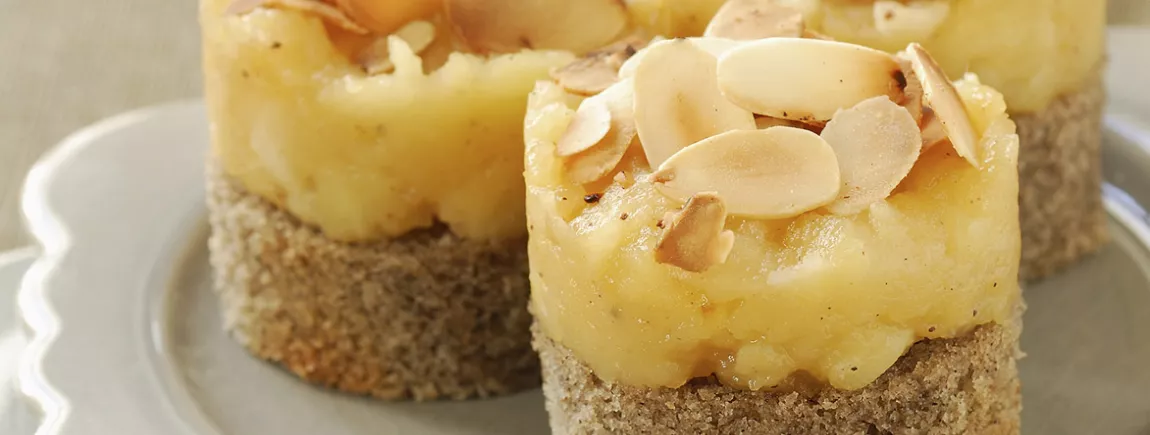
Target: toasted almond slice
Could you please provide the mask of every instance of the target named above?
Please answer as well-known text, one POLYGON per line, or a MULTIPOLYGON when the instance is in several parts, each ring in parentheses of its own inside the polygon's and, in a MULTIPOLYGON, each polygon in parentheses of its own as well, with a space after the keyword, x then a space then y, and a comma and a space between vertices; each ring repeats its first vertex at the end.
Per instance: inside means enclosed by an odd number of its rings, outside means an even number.
MULTIPOLYGON (((391 34, 401 28, 407 23, 429 17, 441 8, 442 2, 434 0, 333 0, 339 9, 357 23, 368 29, 373 33, 381 35, 391 34)), ((418 52, 423 49, 412 45, 413 51, 418 52)))
POLYGON ((923 90, 922 83, 914 73, 910 62, 901 58, 896 58, 901 67, 901 76, 896 74, 896 78, 903 87, 903 98, 897 103, 907 109, 916 122, 921 123, 923 116, 923 90))
POLYGON ((675 266, 689 272, 703 272, 711 267, 725 262, 733 246, 735 237, 732 231, 724 229, 727 216, 726 206, 718 195, 712 192, 702 192, 692 196, 678 213, 667 213, 671 216, 664 218, 664 228, 656 245, 654 253, 656 262, 675 266))
POLYGON ((446 14, 454 29, 471 50, 482 53, 491 52, 510 53, 525 49, 562 49, 577 52, 587 52, 603 46, 616 39, 627 27, 629 16, 623 3, 617 0, 536 0, 532 1, 514 0, 445 0, 446 14))
POLYGON ((728 38, 738 40, 749 40, 776 37, 800 37, 804 29, 803 14, 798 10, 778 4, 777 0, 729 0, 721 6, 706 28, 703 36, 728 38))
POLYGON ((593 95, 603 90, 617 82, 618 78, 617 70, 600 58, 590 57, 584 57, 552 72, 551 77, 565 89, 571 92, 584 95, 593 95))
POLYGON ((657 167, 668 158, 688 145, 729 130, 753 130, 755 126, 753 114, 734 105, 720 94, 716 80, 716 58, 687 40, 677 39, 651 46, 636 70, 634 78, 635 120, 639 136, 648 162, 652 168, 657 167))
POLYGON ((924 115, 921 124, 921 132, 923 140, 922 151, 923 153, 927 152, 930 148, 946 140, 947 137, 942 124, 929 108, 924 110, 924 115))
POLYGON ((905 40, 919 40, 930 37, 946 19, 950 9, 949 1, 931 0, 876 0, 873 5, 874 26, 877 31, 884 35, 901 37, 905 40))
POLYGON ((830 145, 837 157, 841 175, 842 187, 837 200, 828 205, 826 209, 835 214, 848 215, 857 213, 867 208, 873 203, 887 198, 894 189, 909 173, 920 155, 922 140, 918 125, 909 112, 884 96, 878 96, 864 101, 849 109, 839 111, 823 130, 821 137, 830 145))
POLYGON ((563 158, 564 167, 568 180, 576 183, 585 184, 598 180, 612 171, 624 156, 636 138, 636 132, 633 109, 633 82, 628 78, 612 86, 599 95, 589 98, 603 101, 610 112, 610 127, 606 135, 592 146, 578 153, 563 158))
POLYGON ((556 149, 557 155, 563 157, 573 155, 584 151, 593 146, 606 136, 611 126, 611 113, 604 98, 591 97, 586 99, 581 103, 563 136, 559 139, 556 149))
POLYGON ((963 103, 951 81, 947 77, 945 73, 925 49, 916 43, 911 43, 903 53, 910 62, 915 74, 922 83, 925 104, 932 109, 957 153, 978 169, 980 166, 980 157, 977 150, 979 135, 975 130, 963 103))
POLYGON ((645 41, 632 37, 623 40, 597 51, 591 53, 563 67, 551 72, 551 77, 568 91, 585 95, 593 95, 603 91, 618 81, 620 68, 640 49, 645 45, 645 41))
POLYGON ((763 130, 731 131, 714 136, 687 147, 664 162, 651 178, 657 189, 666 196, 683 201, 697 192, 715 191, 725 199, 730 213, 741 216, 769 219, 789 218, 825 205, 836 199, 840 188, 840 173, 834 151, 822 138, 808 130, 779 126, 763 130))
POLYGON ((692 37, 686 39, 713 56, 717 58, 734 48, 747 42, 747 41, 716 37, 692 37))
MULTIPOLYGON (((746 42, 726 38, 704 37, 690 37, 685 39, 696 45, 696 46, 718 58, 727 51, 737 46, 746 42)), ((644 56, 650 50, 641 50, 625 62, 619 69, 619 78, 633 77, 635 70, 644 56)), ((655 37, 646 47, 652 47, 657 44, 666 43, 670 41, 660 37, 655 37)))
POLYGON ((802 121, 825 121, 830 119, 837 110, 851 107, 868 98, 884 95, 895 101, 902 100, 901 88, 896 77, 901 71, 894 57, 886 53, 858 45, 823 40, 788 38, 773 38, 748 42, 730 50, 718 60, 718 84, 725 96, 740 107, 762 115, 802 121))
POLYGON ((252 6, 253 2, 239 1, 231 6, 229 10, 235 9, 243 11, 235 13, 244 13, 259 6, 300 11, 318 17, 327 22, 349 32, 362 35, 369 34, 370 31, 352 20, 340 10, 333 6, 318 0, 263 0, 252 6), (245 6, 249 9, 244 11, 245 6))

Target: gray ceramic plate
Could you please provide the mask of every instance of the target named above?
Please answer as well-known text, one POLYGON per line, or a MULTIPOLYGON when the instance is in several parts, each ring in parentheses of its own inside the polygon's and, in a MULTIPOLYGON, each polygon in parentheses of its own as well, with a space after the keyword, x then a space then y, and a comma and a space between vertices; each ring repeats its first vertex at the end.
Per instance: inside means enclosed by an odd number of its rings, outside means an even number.
MULTIPOLYGON (((52 152, 30 175, 24 206, 32 231, 45 250, 26 277, 20 296, 20 310, 34 333, 20 372, 22 390, 40 404, 46 415, 39 435, 264 434, 536 434, 548 432, 539 391, 493 400, 456 403, 386 404, 315 389, 271 366, 250 358, 220 330, 206 256, 201 163, 205 149, 207 128, 200 103, 188 103, 124 115, 78 133, 52 152)), ((1107 203, 1113 218, 1114 242, 1079 266, 1025 290, 1029 303, 1023 340, 1024 424, 1026 434, 1146 433, 1150 427, 1150 228, 1139 203, 1150 205, 1150 132, 1116 109, 1109 121, 1106 142, 1107 203)), ((1121 69, 1136 78, 1111 81, 1140 85, 1141 70, 1121 69)), ((1133 42, 1129 53, 1142 53, 1150 37, 1133 42)))

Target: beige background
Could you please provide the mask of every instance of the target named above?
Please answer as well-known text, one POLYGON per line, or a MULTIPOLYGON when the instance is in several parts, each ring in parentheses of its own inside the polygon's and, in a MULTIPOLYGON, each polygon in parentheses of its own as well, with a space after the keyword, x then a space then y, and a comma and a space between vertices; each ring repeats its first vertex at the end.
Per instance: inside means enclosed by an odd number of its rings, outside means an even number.
MULTIPOLYGON (((40 154, 72 131, 97 120, 127 110, 170 100, 193 97, 199 94, 198 38, 194 0, 0 0, 0 251, 27 243, 18 214, 19 189, 26 171, 40 154)), ((1112 0, 1111 21, 1117 24, 1150 21, 1150 0, 1112 0)))

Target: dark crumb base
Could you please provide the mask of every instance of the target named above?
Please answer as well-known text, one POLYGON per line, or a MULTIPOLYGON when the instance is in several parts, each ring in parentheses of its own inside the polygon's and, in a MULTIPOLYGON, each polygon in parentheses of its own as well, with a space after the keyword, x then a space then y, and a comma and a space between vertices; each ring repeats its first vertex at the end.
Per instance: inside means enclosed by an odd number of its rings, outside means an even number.
POLYGON ((1080 91, 1063 96, 1038 113, 1013 115, 1021 141, 1019 166, 1020 176, 1020 213, 1022 240, 1021 279, 1028 281, 1044 277, 1095 251, 1108 241, 1107 221, 1101 198, 1101 118, 1104 101, 1104 90, 1100 74, 1092 78, 1080 91))
POLYGON ((857 391, 822 390, 805 394, 756 392, 728 388, 709 378, 696 379, 677 389, 633 387, 601 381, 567 349, 546 337, 535 327, 535 345, 542 361, 546 404, 553 433, 560 435, 591 434, 835 434, 1019 434, 1021 398, 1016 366, 1020 326, 984 325, 962 338, 924 341, 914 345, 897 363, 872 384, 857 391))
POLYGON ((534 387, 539 384, 538 360, 530 346, 526 246, 522 240, 499 245, 462 240, 442 227, 418 231, 390 241, 354 245, 333 241, 257 196, 246 192, 209 164, 207 186, 212 233, 209 245, 226 328, 238 342, 260 358, 276 362, 307 381, 352 393, 365 394, 385 399, 460 399, 500 395, 534 387))

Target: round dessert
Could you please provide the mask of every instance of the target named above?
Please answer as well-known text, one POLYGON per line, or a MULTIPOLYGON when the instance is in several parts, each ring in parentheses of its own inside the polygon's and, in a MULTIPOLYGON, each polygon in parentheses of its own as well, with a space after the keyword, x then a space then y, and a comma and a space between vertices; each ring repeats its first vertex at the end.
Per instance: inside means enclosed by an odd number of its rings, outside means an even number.
MULTIPOLYGON (((201 0, 205 84, 212 143, 208 174, 208 201, 212 231, 210 246, 226 326, 235 338, 258 357, 277 362, 304 379, 346 391, 390 399, 462 398, 500 394, 538 385, 538 361, 530 347, 524 206, 522 122, 531 85, 581 54, 624 38, 631 30, 629 11, 614 0, 524 2, 481 0, 201 0)), ((625 42, 602 57, 623 62, 625 42)))
MULTIPOLYGON (((1042 278, 1094 251, 1108 240, 1105 214, 1101 199, 1101 172, 1100 167, 1101 121, 1104 99, 1101 75, 1104 66, 1106 2, 1090 0, 1011 0, 729 0, 684 0, 668 6, 666 0, 627 0, 633 10, 666 10, 648 20, 660 34, 683 36, 713 35, 717 29, 701 30, 712 14, 745 15, 750 11, 773 26, 798 17, 806 34, 818 34, 891 52, 899 51, 912 42, 918 42, 933 53, 944 70, 955 77, 969 71, 977 74, 983 82, 1003 92, 1020 136, 1020 213, 1023 243, 1021 277, 1028 280, 1042 278)), ((724 34, 739 40, 739 35, 724 34)))
MULTIPOLYGON (((658 41, 632 56, 607 90, 582 100, 557 83, 540 82, 530 98, 526 127, 527 205, 535 345, 541 356, 547 405, 554 433, 1018 433, 1020 400, 1015 362, 1020 321, 1017 137, 1001 95, 970 73, 954 84, 922 46, 913 43, 897 55, 843 42, 793 37, 794 27, 781 23, 749 40, 708 37, 658 41)), ((716 18, 711 24, 742 35, 749 20, 716 18)))

